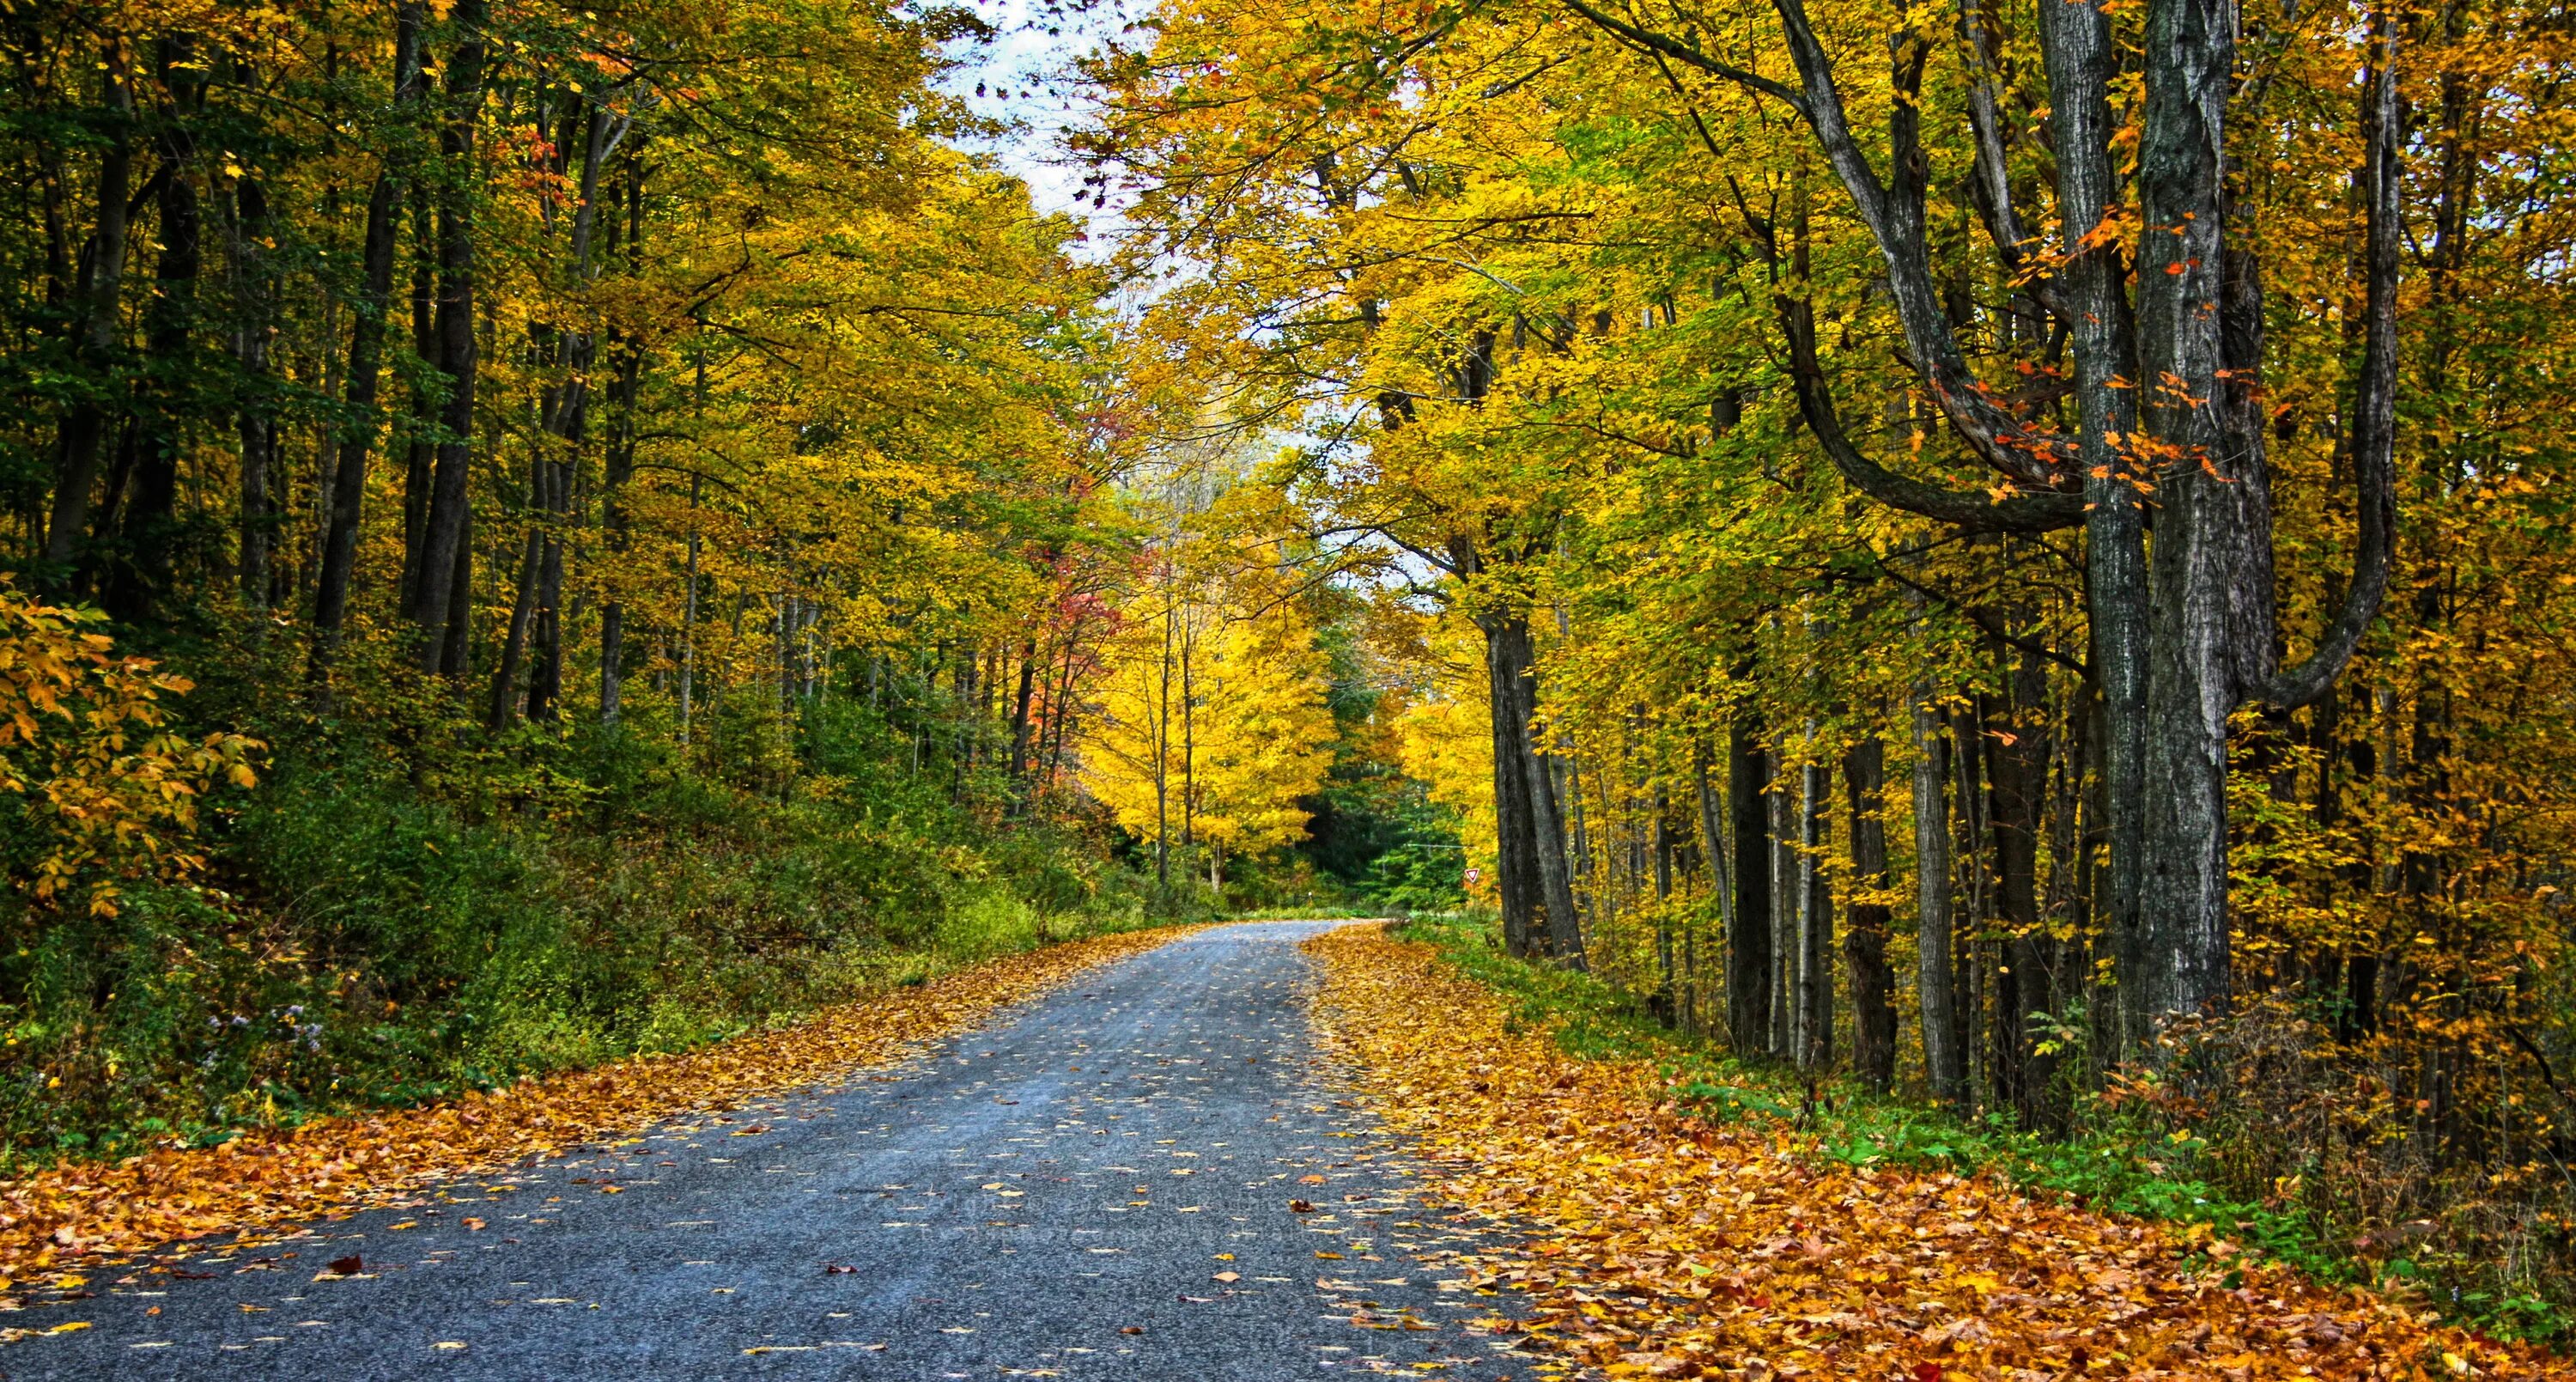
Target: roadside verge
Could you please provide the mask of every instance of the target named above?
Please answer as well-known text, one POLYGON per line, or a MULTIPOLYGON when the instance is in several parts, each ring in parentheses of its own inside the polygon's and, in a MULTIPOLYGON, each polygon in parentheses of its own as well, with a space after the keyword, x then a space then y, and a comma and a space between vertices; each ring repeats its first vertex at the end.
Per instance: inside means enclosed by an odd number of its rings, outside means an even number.
POLYGON ((2368 1291, 2320 1287, 2286 1267, 2232 1261, 2155 1226, 2052 1202, 1982 1178, 1835 1162, 1791 1121, 1756 1115, 1721 1124, 1689 1113, 1650 1060, 1568 1056, 1546 1023, 1525 1021, 1492 991, 1447 967, 1432 948, 1353 926, 1306 943, 1323 972, 1317 1020, 1389 1130, 1409 1138, 1433 1179, 1425 1191, 1532 1230, 1527 1253, 1491 1261, 1493 1279, 1535 1297, 1530 1333, 1614 1377, 1821 1376, 1883 1379, 2149 1377, 2228 1379, 2565 1376, 2539 1352, 2435 1325, 2368 1291))

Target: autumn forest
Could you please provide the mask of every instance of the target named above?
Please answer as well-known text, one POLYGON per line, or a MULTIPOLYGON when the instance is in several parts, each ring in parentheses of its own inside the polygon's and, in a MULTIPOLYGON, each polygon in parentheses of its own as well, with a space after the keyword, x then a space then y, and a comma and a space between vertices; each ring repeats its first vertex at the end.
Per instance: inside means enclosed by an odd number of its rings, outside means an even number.
MULTIPOLYGON (((1089 973, 1144 973, 1198 947, 1311 971, 1309 1020, 1382 1135, 1424 1150, 1445 1200, 1564 1247, 1475 1248, 1464 1274, 1535 1376, 2531 1376, 2576 1327, 2576 1021, 2567 896, 2576 878, 2576 548, 2562 420, 2576 410, 2576 21, 2529 1, 1476 0, 887 5, 861 0, 0 3, 0 380, 0 859, 0 1269, 23 1285, 108 1254, 395 1203, 438 1177, 560 1155, 922 1050, 1089 973), (1938 1212, 1959 1258, 1857 1255, 1927 1236, 1938 1212), (2038 1241, 2107 1262, 2049 1287, 2038 1241), (1260 918, 1393 918, 1388 928, 1278 932, 1260 918), (2015 1223, 1989 1275, 1967 1225, 2015 1223)), ((1357 1302, 1352 1323, 1396 1333, 1432 1308, 1357 1302)))

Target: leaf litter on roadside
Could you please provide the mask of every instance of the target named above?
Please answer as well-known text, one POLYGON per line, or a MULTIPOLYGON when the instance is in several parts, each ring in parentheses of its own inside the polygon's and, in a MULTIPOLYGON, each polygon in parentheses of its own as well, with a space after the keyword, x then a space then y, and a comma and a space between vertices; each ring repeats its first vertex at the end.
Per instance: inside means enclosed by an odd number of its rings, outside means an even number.
POLYGON ((1769 1119, 1717 1125, 1680 1110, 1651 1062, 1570 1058, 1546 1028, 1511 1020, 1496 994, 1446 968, 1429 947, 1395 941, 1380 928, 1345 928, 1306 943, 1323 968, 1318 1024, 1390 1130, 1415 1141, 1428 1194, 1529 1231, 1531 1242, 1470 1264, 1486 1281, 1530 1294, 1530 1336, 1611 1377, 1789 1377, 2046 1382, 2101 1377, 2225 1380, 2568 1376, 2536 1351, 2441 1326, 2425 1312, 2359 1289, 2321 1287, 2285 1267, 2239 1261, 2223 1241, 2034 1198, 1983 1178, 1848 1166, 1818 1155, 1814 1139, 1769 1119))
POLYGON ((1170 928, 1100 936, 997 959, 829 1009, 799 1022, 676 1055, 639 1057, 415 1109, 316 1119, 295 1130, 253 1131, 214 1148, 157 1151, 111 1164, 68 1164, 0 1185, 0 1285, 93 1257, 131 1253, 220 1232, 290 1233, 295 1221, 338 1216, 415 1192, 426 1180, 504 1165, 693 1111, 727 1108, 759 1094, 821 1082, 861 1067, 895 1062, 1109 961, 1140 953, 1201 928, 1170 928))

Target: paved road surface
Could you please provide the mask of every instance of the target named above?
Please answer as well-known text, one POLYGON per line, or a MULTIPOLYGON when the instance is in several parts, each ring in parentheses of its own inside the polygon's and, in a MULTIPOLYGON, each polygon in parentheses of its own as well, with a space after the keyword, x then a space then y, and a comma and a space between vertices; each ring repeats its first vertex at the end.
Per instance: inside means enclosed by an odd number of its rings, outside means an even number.
POLYGON ((97 1272, 89 1300, 32 1300, 9 1324, 90 1320, 90 1329, 0 1348, 0 1377, 30 1379, 748 1378, 950 1379, 1018 1376, 1242 1382, 1394 1371, 1441 1378, 1531 1377, 1530 1360, 1463 1322, 1512 1310, 1412 1258, 1471 1230, 1405 1198, 1401 1155, 1323 1083, 1302 1011, 1311 970, 1295 947, 1321 924, 1263 923, 1220 928, 1120 963, 912 1066, 653 1131, 630 1143, 445 1188, 411 1209, 370 1212, 276 1247, 162 1259, 172 1271, 97 1272), (357 1277, 324 1275, 325 1263, 356 1254, 357 1277))

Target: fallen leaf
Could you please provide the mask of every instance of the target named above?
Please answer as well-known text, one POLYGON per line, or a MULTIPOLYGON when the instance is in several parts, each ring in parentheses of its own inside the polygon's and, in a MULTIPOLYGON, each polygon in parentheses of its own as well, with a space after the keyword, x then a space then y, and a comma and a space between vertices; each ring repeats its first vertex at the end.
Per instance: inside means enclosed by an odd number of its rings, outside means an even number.
POLYGON ((1099 965, 1149 950, 1205 928, 1185 926, 1098 936, 992 960, 685 1054, 564 1072, 422 1108, 314 1118, 299 1127, 249 1130, 216 1147, 158 1150, 110 1164, 67 1161, 9 1183, 14 1207, 0 1221, 0 1276, 23 1280, 80 1256, 133 1253, 218 1232, 263 1232, 407 1199, 426 1177, 485 1173, 576 1143, 609 1139, 658 1121, 829 1081, 902 1058, 922 1044, 968 1029, 991 1013, 1029 1000, 1099 965))

